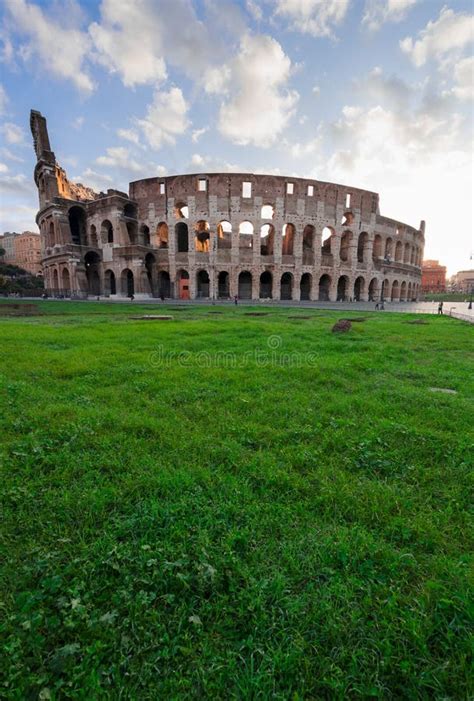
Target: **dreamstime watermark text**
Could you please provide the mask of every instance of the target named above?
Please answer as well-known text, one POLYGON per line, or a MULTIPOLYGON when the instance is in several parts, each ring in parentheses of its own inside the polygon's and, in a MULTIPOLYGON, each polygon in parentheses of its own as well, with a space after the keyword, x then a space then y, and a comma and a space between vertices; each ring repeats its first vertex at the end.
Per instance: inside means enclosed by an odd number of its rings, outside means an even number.
POLYGON ((215 351, 211 350, 191 351, 185 350, 173 351, 160 344, 156 349, 150 353, 150 362, 153 367, 186 367, 190 366, 205 368, 243 368, 248 366, 265 367, 284 367, 288 368, 315 367, 318 363, 318 355, 314 352, 285 351, 282 337, 278 335, 269 335, 263 348, 256 348, 242 352, 219 350, 215 351))

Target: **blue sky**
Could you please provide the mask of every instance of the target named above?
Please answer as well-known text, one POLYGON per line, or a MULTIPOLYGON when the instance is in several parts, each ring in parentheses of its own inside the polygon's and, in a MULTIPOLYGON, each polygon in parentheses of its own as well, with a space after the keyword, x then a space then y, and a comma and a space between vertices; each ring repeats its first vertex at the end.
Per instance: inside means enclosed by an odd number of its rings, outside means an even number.
POLYGON ((422 218, 428 223, 425 257, 439 258, 453 272, 473 265, 469 258, 473 250, 472 144, 473 134, 473 22, 471 2, 462 0, 211 0, 4 0, 0 41, 0 231, 34 229, 37 198, 32 176, 35 161, 29 131, 29 109, 37 109, 47 117, 52 147, 69 177, 101 191, 111 186, 126 190, 130 180, 179 172, 248 171, 287 174, 350 184, 380 192, 382 214, 417 226, 422 218))

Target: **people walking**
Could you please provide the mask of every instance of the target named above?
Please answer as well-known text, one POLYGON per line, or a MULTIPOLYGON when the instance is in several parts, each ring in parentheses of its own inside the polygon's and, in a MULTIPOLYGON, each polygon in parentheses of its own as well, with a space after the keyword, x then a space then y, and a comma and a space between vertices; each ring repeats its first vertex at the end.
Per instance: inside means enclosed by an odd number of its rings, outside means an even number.
POLYGON ((438 315, 443 315, 443 301, 440 301, 438 305, 438 315))

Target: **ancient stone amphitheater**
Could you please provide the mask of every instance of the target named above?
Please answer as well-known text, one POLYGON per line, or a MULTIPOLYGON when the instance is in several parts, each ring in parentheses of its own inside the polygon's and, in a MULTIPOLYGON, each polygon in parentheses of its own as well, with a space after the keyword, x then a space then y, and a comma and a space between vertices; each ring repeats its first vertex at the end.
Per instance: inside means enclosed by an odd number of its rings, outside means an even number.
POLYGON ((88 188, 69 182, 50 147, 45 118, 32 110, 31 125, 37 159, 34 178, 39 191, 40 209, 36 219, 42 235, 43 267, 46 287, 52 295, 76 296, 155 297, 183 299, 212 298, 334 301, 339 300, 412 300, 419 296, 424 242, 424 221, 418 229, 379 214, 379 194, 345 185, 300 178, 242 173, 213 173, 142 179, 131 183, 129 195, 116 190, 98 194, 88 188))

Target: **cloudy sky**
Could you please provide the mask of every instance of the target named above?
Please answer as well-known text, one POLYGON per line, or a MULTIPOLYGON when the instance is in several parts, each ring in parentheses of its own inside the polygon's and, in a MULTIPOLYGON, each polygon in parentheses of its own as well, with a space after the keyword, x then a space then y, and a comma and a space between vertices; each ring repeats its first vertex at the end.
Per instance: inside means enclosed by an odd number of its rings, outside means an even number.
POLYGON ((473 21, 471 0, 101 0, 2 0, 0 40, 0 231, 34 229, 37 199, 32 177, 35 162, 29 129, 29 108, 37 109, 47 116, 53 151, 70 178, 100 190, 115 187, 126 190, 130 180, 180 172, 245 171, 277 173, 328 180, 374 190, 381 194, 381 213, 417 226, 422 218, 428 223, 425 257, 440 258, 451 272, 472 266, 473 238, 473 21))

